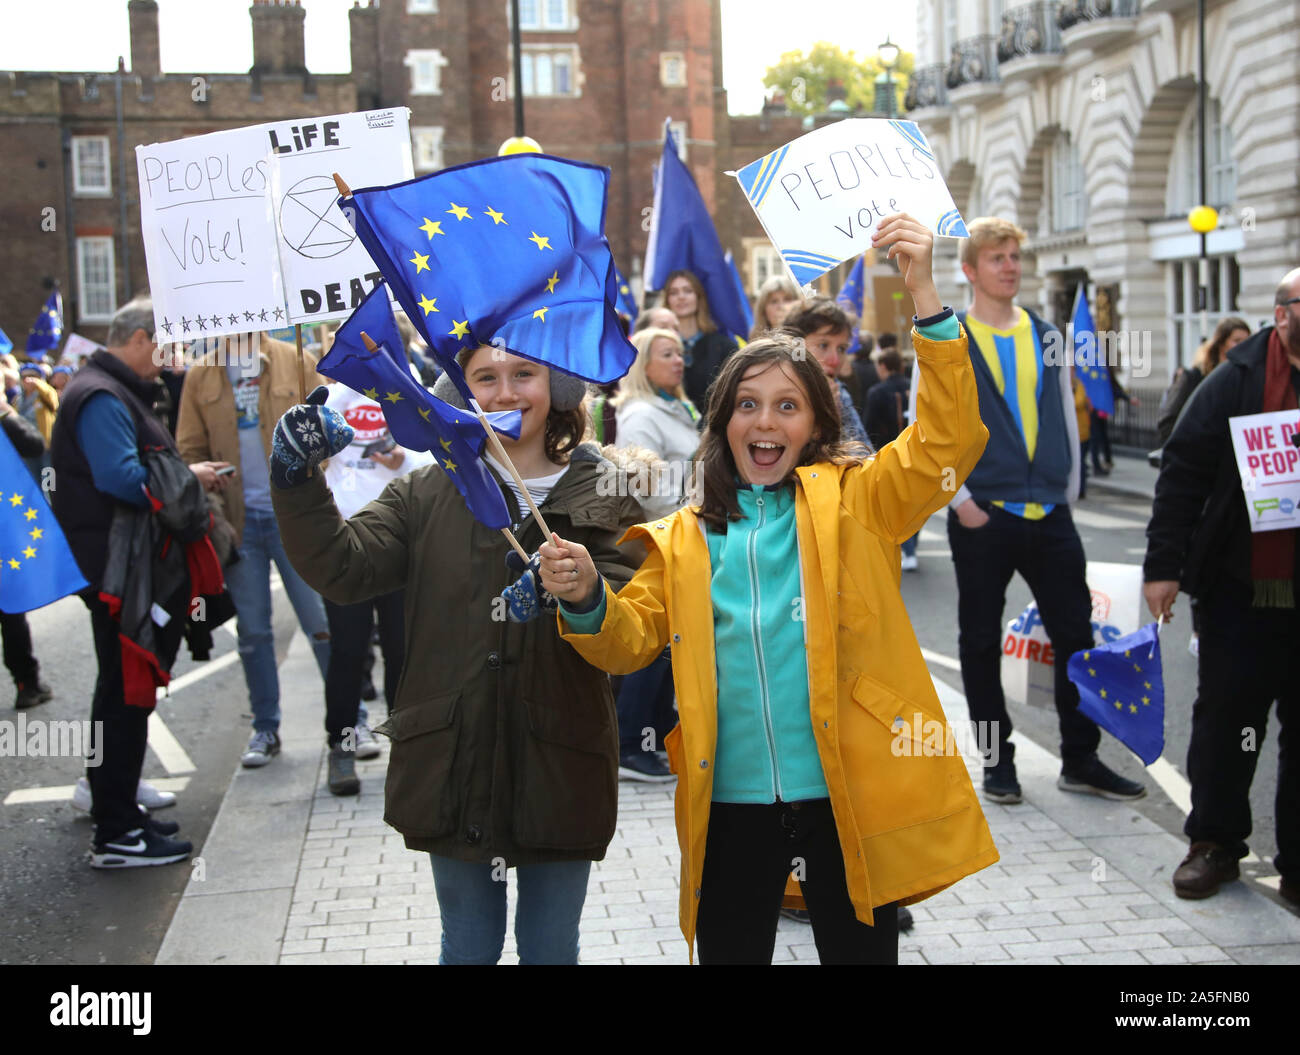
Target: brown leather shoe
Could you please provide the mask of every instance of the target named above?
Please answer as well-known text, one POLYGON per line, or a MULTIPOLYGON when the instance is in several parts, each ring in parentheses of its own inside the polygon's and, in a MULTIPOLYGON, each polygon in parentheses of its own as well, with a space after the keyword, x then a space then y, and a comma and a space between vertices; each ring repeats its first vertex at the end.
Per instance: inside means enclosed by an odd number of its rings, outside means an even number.
POLYGON ((1188 899, 1202 899, 1214 895, 1222 883, 1239 878, 1238 860, 1226 848, 1211 842, 1193 842, 1188 854, 1173 874, 1172 881, 1177 897, 1188 899))

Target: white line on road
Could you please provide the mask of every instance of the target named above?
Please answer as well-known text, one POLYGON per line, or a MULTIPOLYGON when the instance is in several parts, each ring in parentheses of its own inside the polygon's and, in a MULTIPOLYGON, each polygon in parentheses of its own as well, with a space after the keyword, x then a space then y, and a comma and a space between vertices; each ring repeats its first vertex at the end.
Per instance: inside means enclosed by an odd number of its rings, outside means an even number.
POLYGON ((172 775, 194 772, 196 767, 190 757, 156 712, 150 712, 148 723, 148 744, 167 772, 172 775))
POLYGON ((1122 518, 1083 509, 1075 508, 1070 511, 1075 524, 1092 528, 1109 529, 1114 528, 1118 529, 1141 530, 1146 527, 1147 521, 1122 518))
MULTIPOLYGON (((20 789, 10 792, 4 800, 3 805, 27 804, 68 801, 72 798, 75 785, 61 785, 20 789)), ((190 781, 190 777, 173 777, 151 780, 150 783, 159 790, 177 793, 184 791, 190 781)))
POLYGON ((961 667, 959 661, 938 653, 922 648, 921 651, 923 657, 927 662, 946 667, 953 670, 960 671, 961 667))

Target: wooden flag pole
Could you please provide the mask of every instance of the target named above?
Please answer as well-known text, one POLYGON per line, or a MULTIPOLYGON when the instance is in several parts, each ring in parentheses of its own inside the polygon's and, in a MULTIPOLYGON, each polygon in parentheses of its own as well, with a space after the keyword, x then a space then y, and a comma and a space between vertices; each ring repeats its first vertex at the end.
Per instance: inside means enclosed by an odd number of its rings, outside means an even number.
MULTIPOLYGON (((524 562, 525 567, 529 564, 530 558, 510 529, 504 527, 499 529, 515 551, 524 562)), ((378 350, 378 346, 365 331, 361 331, 361 339, 367 351, 374 355, 378 350)), ((507 457, 506 463, 510 464, 507 457)), ((524 493, 528 494, 525 488, 524 493)))
POLYGON ((305 403, 305 356, 301 324, 295 324, 295 339, 298 363, 298 387, 299 403, 305 403))
POLYGON ((546 541, 551 541, 552 532, 540 512, 526 485, 477 401, 473 400, 470 405, 486 433, 497 459, 507 468, 519 489, 535 519, 541 528, 546 541))

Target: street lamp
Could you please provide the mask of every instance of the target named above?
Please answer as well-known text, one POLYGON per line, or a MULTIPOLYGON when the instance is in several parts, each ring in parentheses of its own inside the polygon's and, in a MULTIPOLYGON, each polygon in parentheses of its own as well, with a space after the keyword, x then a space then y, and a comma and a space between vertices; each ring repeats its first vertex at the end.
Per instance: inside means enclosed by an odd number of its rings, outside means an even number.
POLYGON ((899 47, 891 42, 888 33, 886 41, 878 46, 878 59, 885 72, 886 95, 887 101, 887 116, 892 117, 895 103, 891 72, 893 67, 898 63, 900 52, 899 47))

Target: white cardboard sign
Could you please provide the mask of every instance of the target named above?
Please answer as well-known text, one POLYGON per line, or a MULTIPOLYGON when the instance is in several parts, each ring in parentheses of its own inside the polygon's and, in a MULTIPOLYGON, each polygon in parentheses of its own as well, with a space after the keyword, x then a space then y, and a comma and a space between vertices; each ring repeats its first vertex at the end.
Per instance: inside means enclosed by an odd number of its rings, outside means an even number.
POLYGON ((1293 410, 1232 417, 1228 421, 1252 532, 1292 529, 1300 526, 1300 451, 1291 440, 1300 430, 1300 412, 1293 410))

